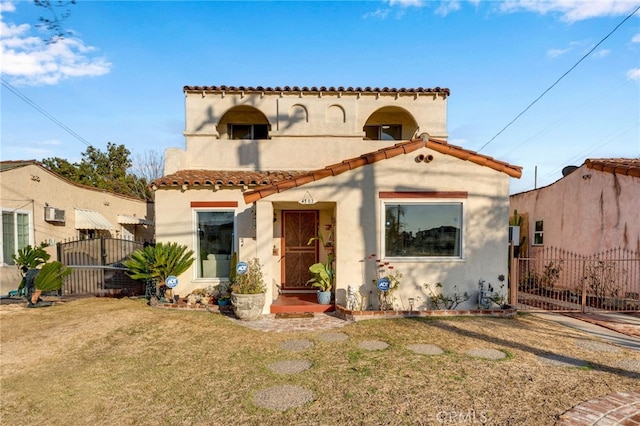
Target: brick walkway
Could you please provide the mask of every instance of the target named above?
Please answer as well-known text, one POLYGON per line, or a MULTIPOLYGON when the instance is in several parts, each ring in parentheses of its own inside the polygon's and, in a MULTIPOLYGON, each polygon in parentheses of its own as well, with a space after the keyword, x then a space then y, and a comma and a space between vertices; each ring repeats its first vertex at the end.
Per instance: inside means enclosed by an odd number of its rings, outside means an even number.
POLYGON ((640 393, 636 392, 621 392, 600 397, 583 403, 574 407, 561 415, 559 419, 556 423, 556 426, 611 426, 615 425, 622 426, 631 426, 640 425, 640 393))

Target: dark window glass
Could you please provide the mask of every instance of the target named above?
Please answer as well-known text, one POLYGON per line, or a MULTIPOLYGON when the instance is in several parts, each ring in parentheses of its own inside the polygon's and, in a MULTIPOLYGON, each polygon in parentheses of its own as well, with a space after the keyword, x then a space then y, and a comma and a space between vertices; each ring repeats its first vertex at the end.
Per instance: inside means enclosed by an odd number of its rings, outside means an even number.
POLYGON ((376 126, 364 126, 365 139, 370 140, 402 140, 402 125, 378 125, 376 126))
POLYGON ((443 203, 441 204, 385 204, 385 256, 390 257, 461 257, 462 203, 443 203))
POLYGON ((197 212, 198 251, 197 255, 199 264, 199 270, 198 277, 203 278, 212 278, 229 277, 231 255, 233 250, 234 211, 216 211, 214 212, 197 212))

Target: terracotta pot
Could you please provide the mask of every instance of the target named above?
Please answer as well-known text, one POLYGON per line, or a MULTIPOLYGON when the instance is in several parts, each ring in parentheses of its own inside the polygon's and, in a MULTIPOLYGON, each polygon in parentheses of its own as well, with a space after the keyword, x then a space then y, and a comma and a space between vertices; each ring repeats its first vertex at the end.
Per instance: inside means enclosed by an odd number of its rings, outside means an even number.
POLYGON ((38 289, 35 289, 31 296, 31 302, 32 304, 36 304, 40 298, 42 291, 38 289))

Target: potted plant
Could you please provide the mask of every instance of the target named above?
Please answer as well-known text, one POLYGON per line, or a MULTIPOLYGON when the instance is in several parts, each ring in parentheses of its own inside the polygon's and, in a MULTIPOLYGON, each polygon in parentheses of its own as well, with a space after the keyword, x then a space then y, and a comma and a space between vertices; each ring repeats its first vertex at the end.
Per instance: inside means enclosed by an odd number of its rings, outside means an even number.
POLYGON ((231 296, 230 291, 230 284, 227 282, 222 282, 217 286, 215 287, 214 292, 214 296, 217 302, 218 306, 225 306, 229 304, 231 296))
POLYGON ((165 283, 169 276, 177 276, 187 271, 194 261, 192 250, 188 250, 186 245, 179 245, 175 243, 157 243, 133 252, 130 259, 122 263, 129 269, 127 273, 132 279, 145 281, 147 284, 147 299, 149 300, 153 297, 157 297, 160 299, 165 299, 168 288, 165 283))
POLYGON ((312 286, 318 288, 317 298, 319 304, 330 304, 331 300, 331 295, 333 276, 333 271, 331 268, 331 255, 326 263, 316 263, 310 266, 309 270, 314 276, 306 282, 311 284, 312 286))
POLYGON ((306 282, 314 287, 318 288, 317 299, 319 304, 330 304, 331 300, 333 281, 334 276, 333 265, 334 254, 333 253, 333 246, 331 242, 325 243, 323 236, 320 232, 317 237, 312 237, 308 242, 307 246, 318 240, 323 246, 327 254, 327 259, 326 263, 319 262, 312 265, 308 268, 313 277, 306 282))
POLYGON ((265 301, 266 286, 263 275, 262 268, 259 259, 255 258, 248 261, 246 270, 242 273, 238 270, 231 287, 231 301, 236 317, 241 320, 254 320, 258 318, 262 312, 265 301))

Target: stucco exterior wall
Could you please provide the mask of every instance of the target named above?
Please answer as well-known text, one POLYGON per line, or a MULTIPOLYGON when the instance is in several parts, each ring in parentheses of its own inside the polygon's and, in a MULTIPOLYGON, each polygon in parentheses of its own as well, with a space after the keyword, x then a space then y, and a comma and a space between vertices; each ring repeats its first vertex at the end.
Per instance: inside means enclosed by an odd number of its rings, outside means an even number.
MULTIPOLYGON (((400 289, 396 295, 399 305, 408 308, 408 297, 420 298, 417 306, 426 301, 424 283, 442 283, 446 294, 452 294, 456 284, 458 293, 468 292, 472 298, 460 308, 477 306, 478 280, 483 279, 499 288, 498 275, 507 275, 508 237, 507 233, 509 176, 500 172, 425 148, 413 153, 392 158, 269 196, 253 205, 244 204, 241 189, 191 189, 183 192, 176 188, 161 188, 156 191, 157 241, 173 241, 193 247, 196 243, 194 227, 194 214, 190 206, 191 201, 237 201, 237 240, 241 261, 257 256, 265 267, 265 278, 271 284, 264 312, 269 312, 269 303, 276 295, 275 289, 279 279, 279 253, 274 253, 273 247, 279 245, 278 214, 283 209, 317 209, 321 211, 321 224, 335 217, 336 293, 338 303, 344 304, 347 285, 361 287, 361 293, 367 294, 373 274, 371 267, 363 277, 363 260, 372 253, 380 254, 383 206, 379 196, 379 191, 448 191, 467 191, 467 198, 454 200, 463 202, 463 254, 461 259, 446 260, 428 259, 419 261, 394 259, 391 263, 404 275, 400 289), (318 203, 307 207, 297 204, 308 191, 318 203), (434 161, 417 163, 414 157, 419 154, 434 155, 434 161)), ((193 268, 180 276, 178 294, 186 294, 193 289, 215 283, 216 279, 196 279, 193 268)))
POLYGON ((544 227, 544 247, 558 247, 578 254, 589 255, 610 249, 623 248, 640 252, 640 220, 638 220, 638 209, 640 205, 640 178, 595 170, 583 165, 575 171, 547 187, 510 196, 510 212, 517 210, 519 214, 526 213, 528 217, 527 239, 529 248, 541 247, 532 245, 535 222, 542 220, 544 227))
POLYGON ((259 170, 263 169, 280 170, 300 170, 317 168, 387 146, 389 141, 368 141, 363 145, 364 124, 382 124, 375 114, 384 110, 384 122, 403 125, 403 139, 408 140, 425 132, 433 137, 447 139, 446 129, 447 97, 442 94, 406 94, 344 93, 303 94, 286 92, 281 94, 240 93, 206 94, 187 92, 185 101, 186 115, 185 135, 186 139, 186 150, 171 148, 166 151, 165 174, 170 174, 182 169, 205 169, 214 164, 216 170, 259 170), (270 125, 269 140, 228 140, 226 133, 227 114, 235 109, 250 114, 259 113, 270 125))
MULTIPOLYGON (((103 191, 75 185, 36 165, 27 165, 22 167, 4 171, 0 175, 1 194, 0 205, 3 211, 7 210, 30 214, 31 243, 32 247, 46 241, 50 245, 46 250, 52 255, 51 259, 56 259, 56 249, 55 244, 65 239, 78 237, 78 231, 75 227, 75 219, 74 208, 98 211, 115 227, 112 236, 117 238, 122 234, 122 225, 118 224, 117 215, 121 214, 143 218, 153 221, 153 206, 145 201, 103 191), (45 222, 44 212, 45 204, 65 211, 65 223, 45 222)), ((14 265, 1 265, 0 293, 4 294, 17 288, 20 279, 17 269, 14 265)), ((137 225, 138 238, 153 241, 153 227, 137 225)))

